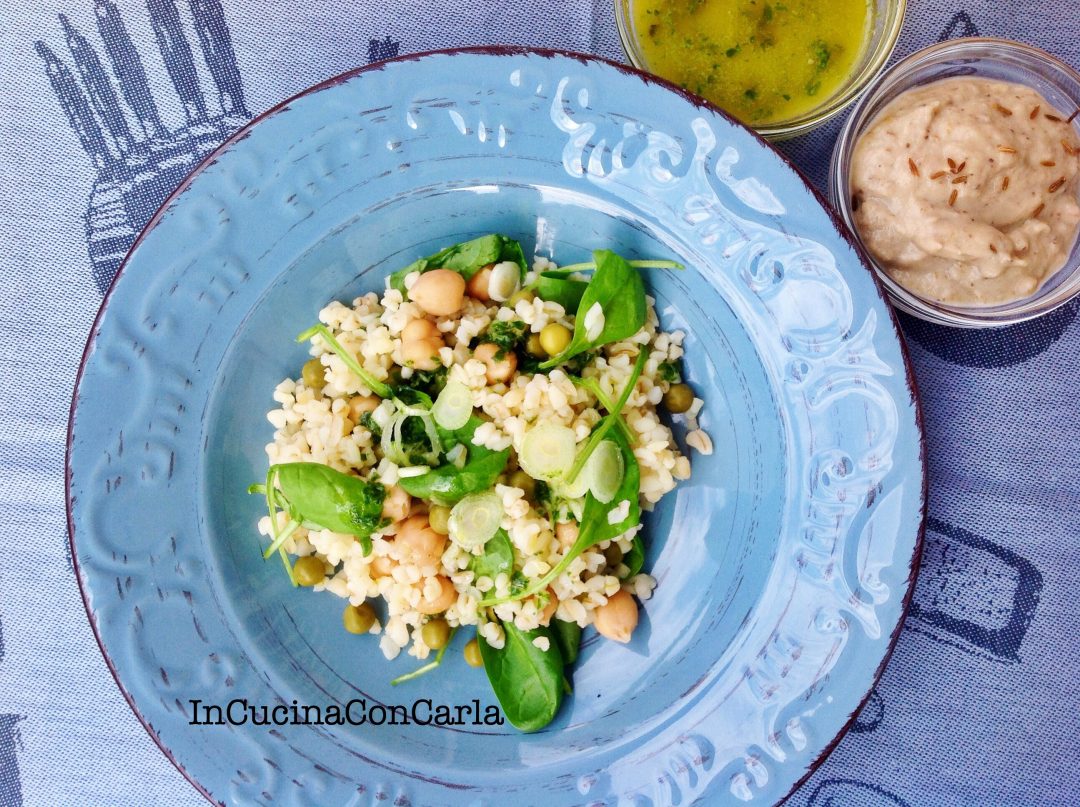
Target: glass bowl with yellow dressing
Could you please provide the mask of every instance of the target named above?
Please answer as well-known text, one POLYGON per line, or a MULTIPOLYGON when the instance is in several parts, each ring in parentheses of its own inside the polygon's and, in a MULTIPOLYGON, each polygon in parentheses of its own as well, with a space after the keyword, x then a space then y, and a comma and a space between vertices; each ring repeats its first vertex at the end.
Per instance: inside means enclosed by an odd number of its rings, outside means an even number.
POLYGON ((891 54, 902 24, 906 0, 615 0, 616 18, 623 46, 630 61, 637 67, 653 73, 702 96, 770 139, 785 139, 808 131, 842 111, 876 76, 891 54))

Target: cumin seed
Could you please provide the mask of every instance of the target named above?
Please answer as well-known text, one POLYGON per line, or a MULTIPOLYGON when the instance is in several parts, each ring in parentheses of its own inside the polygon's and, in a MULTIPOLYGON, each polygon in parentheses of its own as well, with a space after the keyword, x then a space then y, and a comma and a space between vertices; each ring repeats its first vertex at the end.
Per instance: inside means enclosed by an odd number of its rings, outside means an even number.
POLYGON ((952 179, 951 184, 961 184, 966 183, 970 175, 959 175, 952 179))
POLYGON ((1053 193, 1060 189, 1066 182, 1066 178, 1063 176, 1053 182, 1048 188, 1048 192, 1053 193))
POLYGON ((1066 121, 1067 123, 1071 123, 1077 116, 1080 112, 1080 108, 1076 108, 1066 121))
POLYGON ((997 254, 998 250, 997 248, 994 244, 990 243, 989 246, 990 251, 997 254))
POLYGON ((1007 190, 1009 186, 1010 180, 1009 176, 1005 176, 1002 181, 1001 190, 1003 191, 1007 190))
POLYGON ((1080 153, 1080 150, 1073 146, 1065 140, 1061 140, 1061 144, 1066 153, 1074 157, 1077 153, 1080 153))
POLYGON ((959 173, 963 171, 966 166, 966 160, 960 163, 957 167, 956 173, 959 173))
POLYGON ((943 170, 939 170, 930 175, 929 179, 934 180, 939 179, 947 174, 947 172, 943 170))
POLYGON ((1016 149, 1012 147, 1004 145, 998 145, 997 149, 1000 153, 1013 154, 1017 153, 1016 149))
POLYGON ((908 163, 909 169, 912 174, 917 177, 921 176, 917 165, 913 159, 909 156, 908 163))
POLYGON ((1044 116, 1047 119, 1053 122, 1059 122, 1057 123, 1063 122, 1063 119, 1058 116, 1047 113, 1045 113, 1044 116))
POLYGON ((1044 160, 1040 162, 1040 165, 1047 167, 1052 167, 1056 165, 1056 162, 1052 160, 1044 160))
POLYGON ((1042 213, 1045 208, 1045 203, 1040 203, 1037 207, 1032 214, 1032 218, 1036 218, 1042 213))
POLYGON ((958 194, 958 189, 953 189, 949 197, 948 201, 948 205, 953 206, 957 198, 958 194))
POLYGON ((1034 120, 1037 116, 1040 110, 1041 105, 1036 105, 1031 111, 1029 115, 1029 119, 1034 120))
POLYGON ((957 172, 957 165, 955 161, 951 158, 947 158, 947 162, 950 170, 953 174, 957 172))
POLYGON ((999 103, 995 103, 994 107, 998 112, 1004 116, 1009 117, 1013 115, 1013 112, 999 103))

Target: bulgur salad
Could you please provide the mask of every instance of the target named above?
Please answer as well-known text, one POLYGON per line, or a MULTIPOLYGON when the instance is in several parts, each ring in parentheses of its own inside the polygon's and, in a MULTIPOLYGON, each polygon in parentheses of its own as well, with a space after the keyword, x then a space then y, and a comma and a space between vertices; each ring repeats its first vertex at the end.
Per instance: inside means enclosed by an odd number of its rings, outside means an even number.
POLYGON ((687 445, 708 455, 713 445, 696 420, 703 403, 680 378, 683 332, 663 333, 639 269, 682 269, 672 261, 628 261, 608 250, 596 250, 591 263, 560 267, 540 256, 529 269, 518 241, 492 234, 448 247, 389 276, 384 293, 329 304, 299 340, 310 343, 311 356, 298 379, 286 379, 273 390, 278 407, 267 414, 275 429, 266 481, 250 488, 266 497, 268 511, 257 527, 269 541, 264 556, 280 555, 291 582, 348 599, 342 622, 351 634, 375 634, 387 660, 403 650, 427 664, 394 680, 398 684, 437 668, 456 631, 474 633, 463 649, 467 664, 484 667, 507 719, 522 731, 536 731, 553 720, 567 691, 584 629, 591 625, 606 639, 627 643, 638 623, 638 602, 649 599, 656 581, 645 572, 641 515, 692 473, 688 457, 681 453, 658 407, 687 420, 687 445))

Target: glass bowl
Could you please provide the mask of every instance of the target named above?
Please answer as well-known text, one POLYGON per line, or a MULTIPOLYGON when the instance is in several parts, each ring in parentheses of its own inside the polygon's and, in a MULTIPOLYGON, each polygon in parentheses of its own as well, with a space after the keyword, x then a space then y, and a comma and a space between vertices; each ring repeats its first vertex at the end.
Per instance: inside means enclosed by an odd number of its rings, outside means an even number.
MULTIPOLYGON (((855 146, 861 135, 882 108, 904 91, 943 79, 970 76, 1024 84, 1040 92, 1052 105, 1068 114, 1080 108, 1080 73, 1042 50, 1023 44, 995 38, 966 38, 939 43, 911 55, 892 66, 857 104, 840 135, 833 153, 829 173, 829 199, 861 245, 865 247, 855 226, 850 194, 850 166, 855 146)), ((1037 317, 1062 305, 1080 293, 1080 242, 1078 238, 1065 262, 1033 295, 996 306, 968 306, 949 304, 919 296, 894 281, 875 261, 872 254, 867 257, 897 308, 931 322, 959 327, 992 327, 1012 324, 1037 317)), ((1080 130, 1074 121, 1071 130, 1080 138, 1080 130)))
MULTIPOLYGON (((837 115, 850 105, 878 74, 893 52, 902 24, 906 7, 906 0, 871 0, 872 12, 871 31, 862 53, 846 80, 832 95, 824 97, 817 106, 797 117, 755 125, 747 124, 762 136, 775 141, 788 139, 806 133, 837 115)), ((620 39, 626 56, 635 67, 652 73, 648 62, 638 45, 638 38, 631 10, 634 0, 615 0, 615 15, 620 39)))

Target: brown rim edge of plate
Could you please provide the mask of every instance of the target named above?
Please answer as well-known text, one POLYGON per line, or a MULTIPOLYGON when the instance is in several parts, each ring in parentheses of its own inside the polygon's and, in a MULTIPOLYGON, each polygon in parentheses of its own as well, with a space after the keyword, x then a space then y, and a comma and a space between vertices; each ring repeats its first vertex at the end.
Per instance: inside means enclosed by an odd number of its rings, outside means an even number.
POLYGON ((351 69, 300 91, 255 116, 204 157, 200 162, 163 201, 132 244, 111 281, 92 324, 80 361, 69 409, 64 465, 65 507, 72 564, 90 626, 108 669, 131 710, 163 754, 201 795, 214 804, 224 805, 187 771, 142 714, 122 682, 101 637, 77 555, 71 497, 71 453, 74 435, 74 420, 84 371, 98 334, 102 317, 117 283, 132 255, 148 234, 156 228, 167 209, 185 192, 199 175, 235 145, 248 137, 252 129, 266 119, 286 110, 297 100, 341 84, 367 72, 379 71, 389 64, 415 61, 432 56, 478 55, 559 57, 572 59, 583 64, 598 63, 640 80, 647 85, 654 84, 680 96, 695 106, 717 115, 730 124, 743 129, 761 144, 773 152, 799 179, 828 216, 837 233, 853 250, 872 279, 876 291, 889 314, 894 334, 900 346, 905 368, 905 377, 919 433, 919 452, 923 478, 919 524, 914 548, 909 563, 908 581, 900 616, 889 638, 885 652, 867 691, 840 730, 811 763, 804 774, 776 804, 783 804, 811 777, 844 737, 869 699, 894 651, 908 614, 920 565, 927 515, 928 473, 921 397, 916 386, 913 364, 895 312, 877 275, 871 270, 865 250, 851 234, 828 202, 790 158, 750 128, 710 102, 671 82, 633 67, 604 57, 565 50, 506 45, 489 45, 431 50, 409 54, 351 69))

